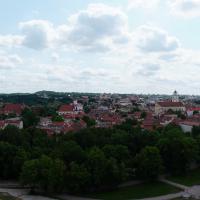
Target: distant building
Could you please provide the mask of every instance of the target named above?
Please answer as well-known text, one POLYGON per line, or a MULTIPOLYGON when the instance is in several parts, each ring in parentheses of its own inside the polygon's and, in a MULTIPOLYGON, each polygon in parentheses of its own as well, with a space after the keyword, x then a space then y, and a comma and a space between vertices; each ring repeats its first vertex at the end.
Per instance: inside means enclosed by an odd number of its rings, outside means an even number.
POLYGON ((83 105, 79 103, 75 100, 72 104, 68 104, 60 106, 59 111, 58 109, 58 114, 61 115, 77 114, 81 112, 83 112, 83 105))
POLYGON ((9 119, 6 119, 5 121, 6 125, 10 125, 15 126, 20 129, 23 129, 23 121, 19 118, 13 118, 9 119))
POLYGON ((75 110, 73 105, 63 105, 59 108, 58 113, 59 115, 74 114, 74 112, 75 110))
POLYGON ((189 117, 193 116, 194 112, 199 113, 200 113, 200 107, 188 107, 186 111, 188 117, 189 117))
POLYGON ((15 115, 20 116, 22 112, 23 108, 24 110, 24 105, 18 104, 5 104, 5 106, 3 108, 3 114, 7 115, 12 114, 17 114, 15 115))
POLYGON ((45 127, 51 124, 52 122, 51 117, 41 117, 39 122, 39 126, 44 126, 45 127))
POLYGON ((4 120, 0 120, 0 129, 4 129, 6 126, 6 124, 4 120))
POLYGON ((173 96, 172 94, 172 98, 171 100, 163 101, 156 102, 155 107, 155 114, 158 115, 163 114, 170 110, 174 111, 178 111, 185 112, 186 110, 186 109, 182 102, 179 101, 179 97, 177 91, 174 91, 173 96))
POLYGON ((78 102, 76 99, 73 103, 74 109, 75 111, 82 112, 83 110, 83 105, 79 103, 78 102))
POLYGON ((179 102, 179 97, 177 91, 175 90, 172 97, 172 102, 179 102))
POLYGON ((186 121, 183 121, 179 122, 179 124, 181 128, 183 131, 184 132, 190 132, 191 133, 192 132, 192 128, 195 126, 200 126, 200 122, 194 121, 184 120, 186 121))
POLYGON ((3 129, 9 125, 12 126, 14 126, 20 129, 23 129, 23 121, 19 118, 9 118, 11 119, 1 120, 0 123, 0 129, 3 129))
POLYGON ((122 98, 124 99, 120 99, 118 103, 120 106, 132 106, 132 103, 130 99, 128 98, 122 98))
POLYGON ((158 115, 163 114, 170 110, 174 111, 178 111, 185 112, 186 109, 182 102, 175 102, 169 101, 166 101, 162 102, 157 102, 155 105, 155 114, 158 115))

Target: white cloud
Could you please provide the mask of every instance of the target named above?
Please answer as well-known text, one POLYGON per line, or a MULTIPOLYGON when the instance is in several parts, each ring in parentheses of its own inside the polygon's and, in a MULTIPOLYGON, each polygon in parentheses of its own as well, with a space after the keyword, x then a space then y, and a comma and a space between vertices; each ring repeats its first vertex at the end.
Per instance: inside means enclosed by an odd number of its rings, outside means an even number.
POLYGON ((51 58, 53 62, 58 62, 60 58, 59 54, 58 54, 54 52, 53 54, 52 52, 51 58))
POLYGON ((48 21, 42 20, 31 20, 33 21, 21 22, 19 25, 21 31, 24 36, 23 45, 30 48, 35 49, 43 49, 49 47, 50 47, 50 45, 55 36, 54 33, 53 25, 48 21))
POLYGON ((176 52, 170 52, 168 53, 169 52, 165 53, 159 56, 161 57, 158 57, 162 60, 169 62, 174 61, 179 58, 178 57, 178 56, 176 52))
MULTIPOLYGON (((20 43, 26 47, 31 48, 37 50, 53 47, 55 48, 64 47, 71 50, 80 50, 97 52, 104 52, 111 49, 116 45, 123 45, 129 43, 130 37, 128 30, 128 18, 120 9, 102 4, 89 4, 88 8, 70 16, 66 24, 62 24, 56 27, 50 22, 45 20, 33 20, 19 23, 19 27, 21 31, 22 35, 20 37, 20 43)), ((0 45, 1 43, 1 36, 0 38, 0 45)), ((6 39, 9 40, 10 36, 6 39)))
POLYGON ((186 18, 200 17, 200 0, 169 0, 169 3, 168 1, 171 11, 171 13, 178 16, 186 18))
POLYGON ((159 70, 160 68, 159 64, 155 63, 157 64, 153 64, 147 63, 145 64, 143 64, 139 70, 138 70, 136 74, 138 75, 145 76, 152 76, 156 74, 159 70))
POLYGON ((104 5, 105 4, 90 4, 86 10, 81 11, 76 14, 72 15, 69 19, 67 24, 59 27, 60 38, 60 42, 63 43, 70 44, 75 47, 90 51, 102 51, 109 50, 113 43, 124 43, 128 42, 127 23, 127 19, 126 15, 119 10, 119 9, 104 5))
MULTIPOLYGON (((128 25, 128 20, 126 14, 122 12, 119 8, 115 8, 101 4, 90 4, 87 9, 78 12, 69 17, 67 22, 58 26, 53 25, 50 21, 40 20, 34 20, 20 23, 21 35, 10 35, 0 36, 0 45, 17 46, 21 46, 34 49, 39 51, 29 52, 26 48, 17 49, 19 48, 7 49, 10 54, 0 53, 0 69, 2 69, 0 75, 3 80, 5 87, 0 88, 3 91, 34 91, 44 89, 62 91, 66 91, 117 92, 149 92, 151 93, 168 92, 173 85, 180 83, 179 89, 186 83, 186 92, 195 91, 200 87, 199 81, 200 63, 199 52, 196 50, 186 50, 182 48, 178 39, 163 29, 149 25, 141 26, 130 31, 128 25), (24 56, 23 60, 16 54, 20 52, 20 56, 24 56), (102 54, 96 54, 92 52, 100 52, 101 50, 102 54), (82 54, 83 51, 90 52, 82 54)), ((138 6, 142 6, 141 2, 146 2, 143 0, 134 2, 138 2, 138 6)), ((151 1, 147 1, 144 5, 148 7, 151 1)))
POLYGON ((10 47, 17 46, 21 45, 21 44, 23 40, 23 36, 15 35, 0 35, 0 46, 10 47))
POLYGON ((17 67, 17 65, 19 65, 23 63, 22 59, 17 55, 11 55, 1 54, 0 57, 0 70, 6 70, 17 67))
POLYGON ((160 1, 161 0, 129 0, 128 5, 128 9, 140 8, 151 9, 155 8, 159 5, 160 1))
MULTIPOLYGON (((86 10, 79 11, 79 12, 70 16, 67 23, 56 27, 51 22, 44 20, 33 20, 19 23, 19 27, 22 33, 22 36, 5 36, 2 40, 10 44, 15 43, 22 44, 23 46, 37 50, 40 50, 51 47, 55 50, 63 47, 68 50, 98 52, 104 52, 110 50, 115 50, 120 51, 125 49, 130 50, 134 48, 134 45, 145 52, 168 52, 176 50, 180 46, 178 39, 170 35, 165 31, 161 29, 149 26, 141 26, 133 32, 130 32, 128 26, 128 16, 118 8, 113 7, 102 4, 90 4, 86 10)), ((1 45, 1 36, 0 38, 0 43, 1 45)))
POLYGON ((180 45, 178 39, 170 35, 165 31, 161 29, 155 27, 147 26, 142 26, 138 28, 138 29, 134 34, 137 47, 143 51, 146 52, 168 52, 176 50, 180 45))

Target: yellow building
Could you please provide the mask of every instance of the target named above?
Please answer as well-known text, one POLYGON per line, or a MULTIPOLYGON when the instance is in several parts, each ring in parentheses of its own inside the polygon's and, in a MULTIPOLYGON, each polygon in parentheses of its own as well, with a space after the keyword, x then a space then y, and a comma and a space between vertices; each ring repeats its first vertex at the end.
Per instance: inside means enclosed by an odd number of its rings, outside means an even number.
POLYGON ((155 105, 155 114, 158 115, 166 113, 168 110, 177 111, 185 112, 186 109, 182 102, 167 101, 163 101, 161 102, 157 102, 155 105))

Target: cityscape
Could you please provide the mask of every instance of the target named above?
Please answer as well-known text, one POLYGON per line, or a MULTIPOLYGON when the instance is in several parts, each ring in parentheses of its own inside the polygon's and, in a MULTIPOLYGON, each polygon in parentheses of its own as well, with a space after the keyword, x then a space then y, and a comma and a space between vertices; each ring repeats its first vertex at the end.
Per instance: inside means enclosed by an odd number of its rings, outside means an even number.
MULTIPOLYGON (((176 90, 170 95, 142 95, 120 94, 83 94, 75 93, 69 94, 44 91, 38 92, 34 94, 16 95, 18 94, 4 95, 0 95, 0 103, 1 107, 0 112, 1 116, 0 127, 2 129, 9 125, 13 125, 21 129, 24 127, 22 117, 23 111, 29 109, 38 116, 38 120, 36 126, 39 129, 43 130, 50 135, 55 133, 60 134, 79 130, 85 128, 91 123, 91 126, 98 128, 111 128, 114 126, 122 124, 128 119, 135 121, 135 125, 136 127, 139 123, 142 129, 152 131, 166 126, 172 123, 180 126, 184 133, 192 132, 192 127, 200 127, 200 97, 196 96, 187 96, 179 95, 176 90), (31 99, 33 95, 38 99, 34 104, 27 98, 31 99), (22 103, 10 103, 9 101, 12 100, 12 96, 15 102, 19 101, 22 103), (39 105, 38 104, 39 99, 45 101, 39 105), (10 99, 7 103, 6 99, 10 99), (23 101, 27 101, 27 105, 23 101), (44 114, 44 109, 46 109, 44 114)), ((132 125, 134 126, 134 121, 132 125)))
MULTIPOLYGON (((0 177, 4 180, 0 185, 0 190, 3 186, 2 191, 7 191, 16 197, 15 188, 22 188, 17 190, 23 197, 22 199, 37 198, 32 194, 47 195, 63 199, 128 199, 132 198, 145 199, 199 199, 199 171, 198 167, 199 157, 200 111, 200 96, 180 95, 176 90, 170 95, 151 95, 96 93, 66 93, 47 91, 42 91, 31 94, 0 94, 0 144, 1 166, 0 177), (32 192, 23 196, 24 188, 29 188, 32 192), (20 181, 18 182, 9 181, 11 177, 20 181)), ((41 195, 39 199, 47 198, 41 195)))
POLYGON ((27 0, 0 0, 0 200, 200 200, 200 44, 200 0, 27 0))

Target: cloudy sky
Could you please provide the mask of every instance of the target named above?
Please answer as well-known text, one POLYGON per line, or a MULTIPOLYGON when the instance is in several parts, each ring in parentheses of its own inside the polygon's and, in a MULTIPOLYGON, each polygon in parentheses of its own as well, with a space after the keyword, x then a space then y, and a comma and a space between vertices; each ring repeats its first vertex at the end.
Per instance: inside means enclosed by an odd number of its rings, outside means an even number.
POLYGON ((171 94, 174 89, 183 94, 200 94, 200 0, 27 0, 0 0, 0 93, 21 92, 34 92, 40 90, 70 91, 81 92, 106 92, 129 93, 164 93, 171 94))

